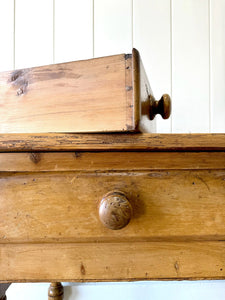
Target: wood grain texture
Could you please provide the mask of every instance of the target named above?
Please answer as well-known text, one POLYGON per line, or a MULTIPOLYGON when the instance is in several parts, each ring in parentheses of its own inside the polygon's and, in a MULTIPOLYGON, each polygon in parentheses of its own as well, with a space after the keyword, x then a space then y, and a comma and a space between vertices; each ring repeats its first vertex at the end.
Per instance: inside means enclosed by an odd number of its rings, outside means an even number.
POLYGON ((137 150, 150 151, 225 151, 225 134, 146 134, 123 134, 42 134, 0 134, 0 152, 27 151, 82 151, 86 150, 91 151, 101 151, 108 150, 112 151, 117 150, 129 150, 133 151, 137 150))
POLYGON ((224 199, 225 193, 225 170, 219 170, 160 170, 136 172, 110 172, 100 173, 96 172, 86 173, 75 172, 13 173, 1 173, 0 182, 1 197, 0 202, 1 217, 0 224, 0 243, 20 243, 77 242, 84 242, 161 241, 167 240, 172 241, 189 240, 225 240, 225 203, 224 199), (133 215, 129 224, 124 228, 118 231, 113 231, 104 227, 98 218, 98 208, 100 201, 105 194, 113 190, 124 192, 133 209, 133 215))
POLYGON ((18 70, 11 72, 5 72, 0 75, 0 112, 1 116, 0 125, 0 133, 7 133, 62 132, 91 132, 135 130, 133 123, 133 100, 132 85, 126 87, 126 81, 133 82, 127 77, 132 76, 132 67, 125 71, 126 63, 126 55, 120 55, 83 61, 18 70))
POLYGON ((86 243, 78 244, 48 244, 44 245, 38 244, 0 245, 0 255, 2 259, 0 262, 1 274, 0 281, 10 281, 17 282, 21 281, 25 282, 40 281, 118 281, 147 280, 163 280, 190 279, 194 280, 199 279, 225 279, 225 241, 218 242, 166 243, 168 242, 148 243, 106 243, 90 244, 86 243))
POLYGON ((55 171, 80 171, 84 172, 93 171, 97 172, 106 171, 129 171, 152 170, 174 170, 178 169, 182 170, 205 169, 225 169, 225 152, 140 152, 112 152, 85 152, 77 151, 75 152, 47 152, 19 153, 0 153, 0 172, 26 172, 55 171))

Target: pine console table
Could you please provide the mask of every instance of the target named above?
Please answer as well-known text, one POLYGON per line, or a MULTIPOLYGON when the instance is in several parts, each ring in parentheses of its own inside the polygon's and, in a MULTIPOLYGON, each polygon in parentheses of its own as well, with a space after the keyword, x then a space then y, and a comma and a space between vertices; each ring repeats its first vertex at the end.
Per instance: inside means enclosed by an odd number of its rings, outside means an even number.
POLYGON ((1 212, 0 225, 0 282, 52 282, 48 299, 63 299, 63 288, 59 282, 159 280, 172 280, 225 279, 225 134, 156 134, 125 133, 115 134, 0 134, 0 208, 1 212))

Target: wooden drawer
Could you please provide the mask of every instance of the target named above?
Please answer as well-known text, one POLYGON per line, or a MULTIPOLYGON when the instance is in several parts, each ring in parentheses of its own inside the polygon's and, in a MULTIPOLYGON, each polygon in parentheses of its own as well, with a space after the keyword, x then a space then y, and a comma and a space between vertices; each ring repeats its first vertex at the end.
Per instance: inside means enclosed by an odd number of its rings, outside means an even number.
POLYGON ((169 117, 171 108, 169 95, 164 95, 158 103, 154 98, 137 50, 133 49, 132 54, 124 54, 79 61, 5 72, 0 73, 0 133, 17 133, 82 132, 113 132, 136 131, 155 132, 155 121, 153 121, 155 114, 160 113, 164 119, 169 117))
POLYGON ((131 151, 127 150, 110 152, 100 151, 80 151, 81 145, 69 152, 13 152, 0 153, 0 208, 1 212, 0 227, 0 281, 98 281, 125 280, 225 278, 225 151, 220 151, 196 151, 197 147, 191 151, 172 151, 169 147, 163 151, 153 151, 154 144, 151 149, 131 151), (103 225, 99 218, 99 204, 104 195, 110 191, 120 191, 125 194, 132 207, 132 215, 129 224, 120 230, 111 230, 103 225))
POLYGON ((40 165, 32 162, 29 154, 1 154, 0 158, 5 160, 5 170, 12 170, 7 173, 1 173, 0 182, 1 198, 0 205, 2 216, 0 224, 1 232, 0 243, 17 242, 90 242, 154 241, 163 239, 170 240, 184 240, 225 239, 225 203, 224 198, 225 172, 220 160, 225 160, 225 153, 199 153, 180 153, 174 166, 175 153, 116 153, 84 153, 77 157, 72 153, 49 153, 40 155, 40 165), (108 191, 123 191, 132 205, 133 212, 130 224, 120 230, 111 230, 105 227, 99 220, 98 211, 99 202, 108 191), (17 163, 18 167, 10 168, 10 163, 13 159, 17 163), (24 171, 15 170, 20 168, 19 163, 23 165, 24 171), (197 158, 198 162, 192 171, 193 163, 197 158), (217 169, 210 165, 210 157, 217 169), (106 166, 100 163, 106 159, 108 162, 106 166), (128 160, 127 168, 123 170, 128 160), (186 161, 182 165, 182 158, 186 161), (57 169, 64 169, 64 171, 57 171, 57 169), (204 162, 207 156, 208 162, 204 162))

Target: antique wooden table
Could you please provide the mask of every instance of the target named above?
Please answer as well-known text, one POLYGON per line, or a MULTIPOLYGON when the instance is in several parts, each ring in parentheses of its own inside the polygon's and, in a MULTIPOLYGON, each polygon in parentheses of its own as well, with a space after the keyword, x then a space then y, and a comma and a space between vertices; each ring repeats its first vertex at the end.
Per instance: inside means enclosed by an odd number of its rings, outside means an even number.
MULTIPOLYGON (((125 133, 116 134, 0 134, 0 208, 1 212, 0 225, 0 279, 1 283, 16 282, 104 281, 225 279, 225 134, 153 134, 125 133)), ((59 294, 50 291, 50 299, 62 299, 63 290, 58 282, 50 287, 59 294)))

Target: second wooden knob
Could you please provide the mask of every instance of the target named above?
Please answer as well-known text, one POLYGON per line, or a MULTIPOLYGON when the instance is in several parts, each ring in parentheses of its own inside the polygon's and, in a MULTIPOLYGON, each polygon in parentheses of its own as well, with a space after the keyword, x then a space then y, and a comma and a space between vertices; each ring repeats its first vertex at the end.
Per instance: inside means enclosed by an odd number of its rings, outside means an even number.
POLYGON ((124 193, 119 191, 112 191, 103 196, 103 197, 100 203, 99 208, 99 217, 104 226, 108 228, 113 230, 117 230, 122 228, 126 226, 129 222, 131 218, 132 212, 132 208, 130 203, 124 193))

